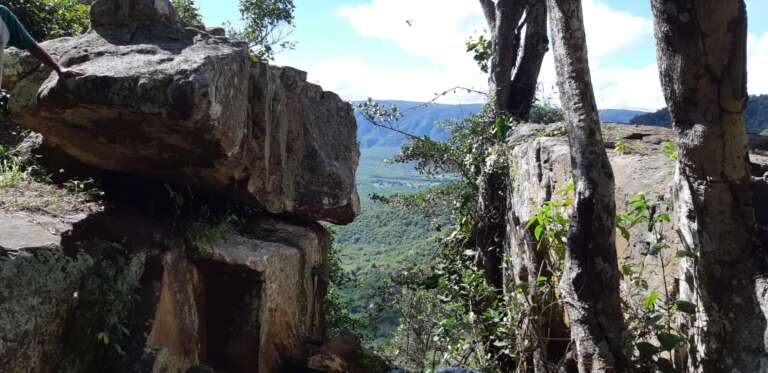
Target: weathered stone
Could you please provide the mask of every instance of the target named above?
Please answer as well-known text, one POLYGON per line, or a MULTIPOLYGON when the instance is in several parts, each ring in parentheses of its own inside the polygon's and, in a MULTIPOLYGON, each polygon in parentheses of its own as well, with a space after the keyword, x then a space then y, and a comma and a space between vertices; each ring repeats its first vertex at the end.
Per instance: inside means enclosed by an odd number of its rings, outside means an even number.
MULTIPOLYGON (((530 263, 538 263, 535 240, 526 225, 545 201, 564 198, 557 193, 566 188, 571 179, 571 165, 568 139, 549 127, 533 124, 520 126, 509 141, 510 157, 510 183, 507 224, 509 256, 515 259, 506 274, 507 282, 524 281, 533 281, 530 276, 530 263)), ((675 170, 675 160, 668 157, 663 150, 665 142, 674 142, 676 137, 673 130, 659 127, 645 126, 604 125, 605 140, 616 183, 615 190, 617 213, 626 213, 628 202, 640 193, 644 193, 650 201, 658 204, 660 209, 657 213, 671 214, 672 193, 671 188, 675 170), (618 149, 618 143, 623 147, 622 152, 618 149)), ((676 291, 676 280, 678 276, 676 251, 681 250, 679 238, 674 226, 670 223, 664 223, 662 233, 665 241, 672 248, 661 251, 659 255, 649 256, 652 251, 649 245, 655 238, 649 233, 647 224, 639 224, 630 230, 631 237, 628 243, 617 231, 617 251, 620 264, 632 264, 644 267, 643 275, 652 289, 662 290, 665 285, 672 291, 676 291)), ((755 177, 760 177, 764 169, 768 169, 768 157, 757 154, 750 154, 755 177)), ((768 197, 766 184, 759 181, 755 185, 755 206, 762 206, 768 197)), ((768 221, 766 209, 756 209, 759 221, 768 221)), ((752 138, 752 144, 760 144, 764 140, 757 136, 752 138)))
MULTIPOLYGON (((316 273, 326 266, 330 238, 320 225, 288 223, 268 217, 252 217, 239 230, 198 224, 181 231, 174 229, 174 222, 146 217, 141 213, 122 210, 97 213, 80 222, 56 245, 45 248, 22 248, 9 238, 1 243, 12 248, 11 257, 0 260, 0 359, 5 372, 73 372, 96 371, 125 372, 184 372, 195 365, 204 364, 218 371, 237 372, 280 372, 285 363, 305 360, 308 342, 322 340, 322 320, 325 285, 316 273)), ((14 227, 5 224, 0 227, 0 238, 14 227)))
POLYGON ((13 51, 8 62, 9 87, 13 87, 12 109, 19 124, 43 134, 47 141, 91 166, 210 190, 270 212, 338 223, 350 223, 360 210, 354 179, 359 153, 356 138, 356 125, 351 106, 336 95, 307 82, 305 73, 291 68, 281 68, 251 61, 246 45, 196 30, 175 28, 165 12, 167 1, 144 0, 140 1, 101 0, 92 7, 95 29, 82 36, 49 41, 43 44, 49 52, 60 57, 63 65, 85 69, 88 74, 83 77, 62 81, 45 69, 32 64, 26 55, 13 51), (169 27, 162 30, 148 26, 157 22, 169 27), (127 33, 124 22, 134 25, 127 33))
POLYGON ((331 373, 351 373, 345 362, 340 357, 327 353, 323 353, 312 356, 309 360, 307 367, 316 371, 331 373))
MULTIPOLYGON (((528 281, 530 269, 526 267, 525 263, 537 263, 535 245, 532 241, 532 236, 526 227, 527 223, 545 201, 565 198, 557 194, 571 182, 571 167, 570 152, 567 137, 547 135, 551 128, 537 125, 527 125, 518 130, 510 142, 511 152, 508 230, 511 256, 526 259, 513 261, 512 272, 507 274, 515 279, 528 281)), ((656 127, 631 127, 620 125, 604 126, 607 147, 614 148, 620 139, 629 150, 623 154, 615 150, 607 150, 614 172, 617 213, 626 212, 628 202, 639 193, 645 193, 649 199, 656 198, 663 200, 661 212, 669 212, 670 206, 665 206, 671 199, 669 186, 674 174, 674 161, 663 154, 663 142, 675 138, 672 130, 656 127)), ((620 264, 630 263, 647 266, 644 274, 649 280, 651 288, 660 289, 663 285, 659 258, 664 259, 667 283, 672 289, 677 271, 672 270, 676 264, 674 249, 664 251, 657 257, 648 257, 650 237, 646 225, 641 224, 631 230, 631 237, 628 243, 617 231, 617 251, 620 264)), ((663 231, 666 241, 674 247, 680 243, 671 224, 665 224, 663 231)))
POLYGON ((10 257, 0 256, 0 303, 0 366, 5 373, 54 372, 51 362, 61 359, 61 340, 63 336, 70 310, 76 301, 75 297, 80 284, 79 280, 87 268, 94 264, 88 257, 69 257, 64 255, 60 247, 54 245, 49 247, 31 248, 11 251, 10 257))
POLYGON ((169 1, 145 0, 97 0, 92 5, 90 11, 90 16, 92 27, 129 26, 146 25, 157 26, 180 27, 179 18, 169 1))

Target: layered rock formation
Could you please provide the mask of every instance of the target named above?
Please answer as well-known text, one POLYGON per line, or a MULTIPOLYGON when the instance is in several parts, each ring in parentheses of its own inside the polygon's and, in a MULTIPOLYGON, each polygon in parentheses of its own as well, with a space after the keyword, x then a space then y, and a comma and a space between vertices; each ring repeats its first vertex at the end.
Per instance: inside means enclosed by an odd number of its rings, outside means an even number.
POLYGON ((80 37, 58 39, 42 44, 49 52, 60 57, 63 65, 87 70, 85 77, 62 81, 21 52, 11 52, 8 64, 8 87, 12 87, 13 109, 18 123, 43 134, 49 142, 91 166, 211 190, 270 212, 344 224, 352 221, 360 210, 354 179, 359 153, 356 141, 356 125, 351 106, 336 95, 306 81, 306 73, 290 68, 280 68, 252 61, 244 44, 196 30, 180 28, 168 1, 132 1, 100 0, 92 8, 94 30, 80 37))
MULTIPOLYGON (((99 0, 91 7, 93 29, 83 36, 47 41, 43 46, 68 66, 87 70, 85 77, 62 81, 23 52, 11 50, 7 62, 15 118, 22 126, 41 132, 50 148, 63 151, 87 165, 81 172, 119 172, 105 184, 106 199, 90 210, 56 212, 23 206, 23 201, 46 197, 21 188, 13 193, 0 193, 0 206, 17 206, 0 211, 0 367, 2 373, 55 372, 282 372, 292 365, 305 365, 312 346, 321 344, 324 337, 323 306, 330 236, 318 221, 350 223, 359 211, 354 177, 359 155, 351 106, 318 86, 307 83, 305 72, 251 61, 245 45, 201 31, 182 28, 168 0, 99 0), (155 202, 177 208, 154 208, 155 202)), ((43 157, 58 157, 56 152, 45 151, 43 157)), ((31 146, 41 145, 37 134, 31 146)))
MULTIPOLYGON (((524 125, 509 139, 508 150, 510 157, 507 220, 507 246, 511 251, 508 255, 514 259, 507 274, 509 281, 535 281, 536 272, 530 268, 541 262, 541 252, 537 251, 534 237, 527 224, 544 202, 551 200, 562 200, 566 197, 558 194, 571 182, 571 163, 568 139, 550 127, 539 125, 524 125)), ((659 206, 655 214, 671 213, 671 190, 675 169, 675 161, 664 152, 664 142, 674 143, 676 134, 671 129, 647 126, 605 125, 604 130, 608 154, 614 171, 617 213, 628 212, 628 203, 640 193, 644 193, 649 202, 659 206)), ((678 236, 672 224, 663 224, 659 233, 663 235, 663 240, 670 245, 670 249, 656 250, 650 246, 659 238, 649 231, 647 224, 639 224, 630 230, 630 241, 625 240, 617 231, 617 253, 621 264, 633 264, 636 272, 643 268, 643 275, 652 289, 661 291, 665 284, 674 291, 676 279, 679 275, 675 253, 681 249, 678 236)), ((768 167, 768 158, 757 154, 751 154, 758 192, 754 194, 756 199, 764 199, 768 177, 763 176, 768 167)), ((753 146, 761 146, 762 138, 753 138, 753 146)), ((756 200, 755 206, 764 206, 764 201, 756 200)), ((758 212, 761 221, 768 222, 762 215, 758 212)))
MULTIPOLYGON (((0 261, 0 364, 5 372, 80 372, 99 371, 122 372, 183 372, 195 365, 204 364, 225 372, 278 372, 288 360, 303 361, 309 344, 322 342, 323 283, 317 272, 326 265, 329 236, 320 225, 287 223, 270 217, 252 217, 237 231, 222 231, 220 227, 200 226, 180 234, 170 220, 154 219, 135 211, 123 210, 97 213, 79 222, 60 241, 50 234, 37 237, 38 242, 22 242, 11 235, 0 236, 0 245, 10 250, 11 257, 0 261)), ((10 225, 0 228, 2 234, 25 226, 24 232, 35 234, 42 226, 22 215, 2 219, 10 225)))

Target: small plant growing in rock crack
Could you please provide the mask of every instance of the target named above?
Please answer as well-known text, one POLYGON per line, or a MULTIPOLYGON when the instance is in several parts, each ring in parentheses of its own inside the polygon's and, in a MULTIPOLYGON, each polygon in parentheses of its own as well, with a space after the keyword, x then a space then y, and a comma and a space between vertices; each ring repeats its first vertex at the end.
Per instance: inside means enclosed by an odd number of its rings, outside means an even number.
MULTIPOLYGON (((692 303, 676 298, 675 289, 668 283, 667 274, 669 265, 663 251, 672 249, 664 234, 665 224, 671 224, 671 219, 668 213, 662 211, 662 201, 651 201, 641 192, 629 201, 627 211, 617 215, 617 227, 623 239, 630 241, 633 228, 645 226, 647 236, 644 255, 656 261, 661 271, 662 286, 660 290, 651 289, 648 283, 642 276, 648 268, 644 259, 639 266, 629 263, 622 265, 621 274, 629 289, 629 298, 622 301, 630 337, 627 341, 627 346, 641 371, 670 373, 681 372, 681 362, 675 359, 674 351, 684 346, 688 340, 685 334, 677 325, 678 321, 696 313, 696 306, 692 303)), ((690 253, 680 251, 674 254, 678 257, 690 257, 690 253)))
POLYGON ((673 141, 665 141, 662 145, 662 151, 664 155, 668 158, 673 160, 677 159, 679 154, 678 147, 677 143, 673 141))
POLYGON ((567 126, 563 124, 555 124, 548 126, 538 134, 541 137, 562 137, 567 136, 568 132, 567 126))
POLYGON ((92 196, 99 194, 104 194, 99 189, 96 181, 92 177, 87 179, 75 179, 69 180, 63 183, 63 186, 72 193, 85 195, 92 196))
POLYGON ((245 223, 241 218, 232 214, 219 217, 213 217, 199 221, 192 222, 187 229, 186 234, 186 238, 191 247, 199 253, 206 250, 215 243, 238 234, 238 233, 245 223))
POLYGON ((6 146, 0 145, 0 186, 9 187, 17 186, 18 185, 29 179, 30 175, 29 171, 23 167, 14 154, 14 150, 6 146))
POLYGON ((633 150, 632 146, 625 140, 623 139, 619 139, 615 142, 614 147, 614 151, 619 154, 624 155, 630 154, 633 150))
POLYGON ((559 199, 551 200, 545 202, 537 209, 535 215, 527 222, 526 229, 533 229, 533 233, 537 243, 537 250, 548 250, 554 263, 558 263, 564 258, 566 246, 567 235, 570 223, 567 213, 568 209, 572 206, 573 202, 571 195, 576 186, 571 182, 558 192, 559 199))

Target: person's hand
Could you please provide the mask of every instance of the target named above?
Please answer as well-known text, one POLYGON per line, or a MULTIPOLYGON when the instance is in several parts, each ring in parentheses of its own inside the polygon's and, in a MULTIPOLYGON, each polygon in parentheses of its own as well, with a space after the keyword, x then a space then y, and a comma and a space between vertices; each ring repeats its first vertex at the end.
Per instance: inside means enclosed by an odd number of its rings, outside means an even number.
POLYGON ((57 72, 60 78, 64 80, 71 78, 83 76, 87 73, 84 70, 78 69, 60 68, 57 72))

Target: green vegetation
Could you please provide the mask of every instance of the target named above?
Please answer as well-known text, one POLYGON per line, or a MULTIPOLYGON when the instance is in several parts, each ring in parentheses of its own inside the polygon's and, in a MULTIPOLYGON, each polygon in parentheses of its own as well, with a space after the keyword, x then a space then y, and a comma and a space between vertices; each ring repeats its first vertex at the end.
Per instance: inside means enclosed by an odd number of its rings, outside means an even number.
POLYGON ((335 252, 336 263, 346 274, 345 281, 340 281, 337 292, 332 292, 332 297, 348 305, 349 321, 358 325, 371 346, 380 346, 392 338, 399 324, 399 318, 394 305, 381 305, 381 296, 392 283, 392 278, 412 268, 425 266, 435 254, 434 236, 439 225, 448 223, 446 216, 429 216, 401 205, 376 202, 373 198, 396 195, 400 193, 411 194, 427 188, 425 184, 411 178, 410 172, 402 172, 403 181, 396 181, 397 167, 383 165, 378 168, 387 171, 387 183, 361 184, 362 214, 356 221, 348 226, 336 227, 335 252))
POLYGON ((194 0, 172 0, 172 4, 176 10, 182 22, 187 26, 191 27, 200 28, 204 27, 204 25, 202 17, 199 13, 198 7, 196 5, 194 0))
POLYGON ((44 212, 53 216, 67 216, 81 212, 92 211, 98 208, 96 201, 101 193, 91 179, 82 180, 78 179, 72 179, 57 185, 51 182, 50 178, 34 161, 21 158, 17 146, 26 133, 15 128, 12 124, 0 122, 0 178, 0 209, 7 211, 27 211, 44 212), (15 130, 19 131, 17 135, 10 134, 15 130))
POLYGON ((25 26, 34 38, 39 41, 68 36, 75 36, 87 31, 90 26, 89 14, 90 0, 8 0, 3 2, 19 19, 25 26))
POLYGON ((624 155, 629 154, 633 151, 632 147, 626 140, 622 139, 618 139, 615 143, 614 146, 614 150, 616 153, 624 155))
POLYGON ((663 151, 664 155, 670 159, 677 159, 679 155, 678 150, 678 146, 676 142, 672 141, 666 141, 662 144, 663 147, 663 151))
POLYGON ((274 58, 276 51, 280 49, 292 49, 295 44, 287 39, 293 28, 294 14, 294 5, 293 0, 240 0, 239 8, 245 25, 244 30, 233 32, 239 37, 249 43, 253 56, 259 60, 269 61, 274 58))
MULTIPOLYGON (((688 341, 685 331, 680 329, 680 321, 687 320, 696 313, 696 305, 687 301, 676 299, 672 284, 668 283, 667 273, 671 264, 665 259, 664 252, 672 248, 664 234, 664 224, 671 224, 671 218, 667 211, 671 208, 660 201, 652 201, 641 192, 628 202, 626 212, 617 215, 617 227, 625 240, 629 241, 632 229, 639 226, 650 234, 649 249, 646 255, 648 260, 657 262, 661 271, 662 289, 651 289, 648 283, 642 276, 648 266, 645 259, 638 265, 631 263, 624 264, 621 269, 623 279, 628 286, 628 296, 621 300, 629 333, 626 343, 632 352, 631 356, 634 360, 634 365, 643 371, 678 372, 674 365, 676 349, 683 347, 688 341)), ((675 254, 679 258, 691 257, 692 253, 681 251, 675 254)))
POLYGON ((128 313, 139 299, 136 291, 144 271, 145 256, 141 255, 128 256, 127 251, 122 247, 113 243, 103 242, 94 242, 92 249, 99 254, 98 265, 91 266, 82 278, 82 283, 76 295, 78 299, 75 312, 80 316, 74 320, 73 332, 65 333, 65 359, 59 368, 63 372, 83 372, 88 370, 82 368, 93 366, 94 361, 101 360, 118 366, 129 363, 123 361, 128 347, 130 317, 128 313))

